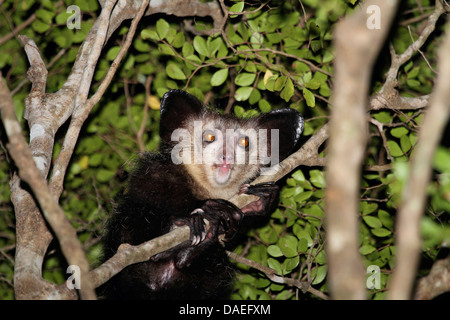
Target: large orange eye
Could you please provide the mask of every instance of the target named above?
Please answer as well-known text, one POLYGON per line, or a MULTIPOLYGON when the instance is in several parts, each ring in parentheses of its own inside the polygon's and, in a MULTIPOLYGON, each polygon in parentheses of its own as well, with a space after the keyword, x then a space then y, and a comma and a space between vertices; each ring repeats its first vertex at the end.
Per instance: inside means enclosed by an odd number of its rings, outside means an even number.
POLYGON ((247 148, 249 145, 249 141, 248 137, 244 136, 240 137, 239 136, 238 142, 237 142, 240 147, 247 148))
POLYGON ((215 140, 215 136, 213 132, 211 131, 206 131, 205 133, 204 131, 203 137, 203 141, 208 142, 213 142, 215 140))

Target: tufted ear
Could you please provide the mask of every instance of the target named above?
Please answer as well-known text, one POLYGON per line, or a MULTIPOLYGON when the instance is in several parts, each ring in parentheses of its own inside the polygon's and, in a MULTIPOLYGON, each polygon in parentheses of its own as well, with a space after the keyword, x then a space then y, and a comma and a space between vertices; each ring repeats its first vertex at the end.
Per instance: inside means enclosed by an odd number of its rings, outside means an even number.
MULTIPOLYGON (((262 115, 257 118, 257 122, 261 128, 266 129, 270 132, 270 129, 279 129, 279 142, 278 140, 279 160, 280 162, 288 156, 289 156, 299 139, 304 127, 304 120, 298 111, 290 108, 285 108, 281 109, 278 109, 262 115)), ((277 143, 276 141, 270 141, 270 134, 268 135, 269 141, 269 146, 273 143, 277 143)), ((273 166, 276 163, 272 163, 273 166)))
POLYGON ((180 90, 170 90, 162 97, 160 110, 161 114, 160 123, 160 136, 163 142, 170 142, 172 132, 176 129, 181 127, 183 121, 187 119, 191 115, 200 115, 204 109, 203 103, 187 92, 180 90))

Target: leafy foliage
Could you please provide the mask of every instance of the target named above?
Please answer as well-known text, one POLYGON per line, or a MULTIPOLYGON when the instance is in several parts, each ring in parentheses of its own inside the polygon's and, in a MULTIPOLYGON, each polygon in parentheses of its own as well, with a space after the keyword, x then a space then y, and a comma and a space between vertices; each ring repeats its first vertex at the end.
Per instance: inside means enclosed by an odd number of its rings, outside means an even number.
MULTIPOLYGON (((93 265, 97 264, 101 250, 100 240, 105 219, 112 210, 112 200, 120 188, 124 171, 140 149, 156 150, 159 143, 159 100, 168 89, 184 89, 204 101, 214 104, 223 112, 247 118, 286 105, 299 110, 306 118, 304 140, 327 122, 333 78, 333 47, 331 43, 333 28, 338 19, 353 10, 358 1, 319 0, 287 1, 275 0, 261 7, 258 1, 228 1, 229 17, 224 28, 225 33, 206 36, 201 33, 214 27, 209 19, 195 18, 196 34, 186 29, 178 17, 164 15, 152 16, 141 23, 139 32, 108 92, 94 109, 79 140, 66 177, 61 204, 75 227, 93 265)), ((326 293, 327 260, 325 250, 324 200, 325 174, 322 167, 300 167, 289 176, 281 193, 280 206, 273 214, 269 223, 249 232, 246 241, 236 248, 236 252, 276 271, 279 275, 309 282, 317 289, 326 293)), ((414 150, 423 116, 422 110, 398 112, 392 110, 372 111, 370 115, 380 126, 371 126, 371 135, 366 157, 366 166, 391 162, 393 168, 387 171, 364 171, 361 183, 360 215, 361 219, 360 250, 366 266, 375 265, 381 268, 381 288, 370 290, 372 299, 383 299, 394 261, 394 222, 403 186, 408 177, 408 162, 414 150)), ((25 26, 20 32, 36 42, 49 69, 47 92, 54 92, 61 87, 69 74, 79 48, 101 10, 96 0, 58 1, 21 1, 5 0, 2 4, 3 13, 0 19, 0 68, 13 94, 17 114, 27 131, 23 117, 24 101, 31 87, 26 78, 28 63, 22 47, 16 37, 6 38, 17 26, 25 26), (79 6, 82 12, 81 29, 68 29, 65 23, 70 15, 65 9, 72 4, 79 6)), ((426 215, 423 220, 423 263, 420 272, 425 275, 444 244, 450 241, 449 213, 450 209, 450 155, 448 141, 443 141, 435 156, 433 180, 428 187, 429 197, 426 215)), ((14 244, 15 240, 13 207, 9 199, 8 181, 14 166, 2 147, 0 163, 0 249, 0 299, 13 299, 14 244)), ((274 283, 245 266, 238 263, 239 272, 233 299, 305 299, 315 297, 291 287, 274 283)), ((399 87, 402 95, 413 96, 430 93, 436 75, 428 63, 434 65, 436 44, 439 40, 439 31, 422 50, 427 60, 416 54, 403 68, 399 78, 399 87)), ((430 12, 430 0, 422 0, 420 9, 415 0, 408 0, 403 8, 411 33, 402 25, 397 25, 392 43, 397 52, 404 51, 418 34, 424 13, 430 12)), ((129 26, 123 25, 109 41, 97 66, 94 80, 99 81, 103 78, 120 48, 129 26)), ((45 279, 61 283, 65 278, 65 261, 53 250, 49 250, 45 265, 45 279)), ((380 60, 372 91, 379 89, 390 61, 380 60)), ((62 141, 60 136, 55 143, 55 155, 60 151, 62 141)))

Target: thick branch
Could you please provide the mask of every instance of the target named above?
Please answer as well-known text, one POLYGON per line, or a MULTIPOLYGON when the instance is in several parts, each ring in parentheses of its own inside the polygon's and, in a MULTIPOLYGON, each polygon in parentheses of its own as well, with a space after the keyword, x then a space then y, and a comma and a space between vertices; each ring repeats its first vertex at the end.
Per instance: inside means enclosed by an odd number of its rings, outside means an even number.
POLYGON ((415 294, 414 299, 419 300, 430 300, 445 292, 450 291, 450 255, 448 255, 447 258, 436 261, 433 265, 429 274, 419 280, 415 294))
MULTIPOLYGON (((74 110, 69 128, 66 134, 62 149, 55 162, 53 173, 50 180, 50 186, 54 194, 59 198, 63 188, 64 177, 70 160, 76 145, 80 131, 85 121, 88 117, 92 109, 98 102, 108 87, 124 56, 132 42, 138 24, 148 6, 149 0, 145 0, 142 4, 136 16, 133 20, 124 44, 116 57, 96 93, 89 99, 87 99, 87 93, 78 96, 78 102, 81 104, 74 110)), ((99 52, 91 58, 95 64, 98 59, 99 52)), ((92 80, 93 72, 88 75, 92 80)), ((103 42, 99 42, 99 48, 101 48, 103 42)), ((106 37, 106 28, 103 35, 106 37)))
POLYGON ((79 266, 81 270, 81 279, 82 285, 81 294, 83 298, 90 299, 95 299, 95 293, 92 284, 89 280, 88 274, 89 266, 85 258, 83 250, 79 241, 78 241, 76 232, 73 228, 56 200, 51 194, 46 181, 38 169, 34 161, 30 150, 25 140, 19 123, 15 115, 14 106, 11 95, 2 78, 0 78, 0 106, 3 123, 9 140, 8 147, 10 154, 19 170, 19 174, 22 180, 26 182, 30 186, 40 205, 47 222, 50 224, 57 236, 63 252, 70 264, 74 264, 79 266))
POLYGON ((429 108, 426 112, 423 125, 419 134, 419 139, 411 160, 409 180, 403 192, 402 201, 397 217, 397 227, 396 238, 397 246, 396 263, 388 298, 393 299, 409 299, 411 295, 414 281, 419 261, 421 247, 420 228, 420 221, 423 215, 427 196, 427 186, 431 176, 434 153, 447 123, 450 112, 450 59, 448 55, 450 51, 450 25, 447 25, 444 41, 438 53, 438 67, 439 73, 429 108))
MULTIPOLYGON (((215 22, 224 20, 217 2, 204 3, 189 1, 153 2, 149 7, 149 1, 121 1, 115 6, 116 0, 103 0, 102 11, 80 48, 71 73, 60 90, 55 93, 45 93, 47 72, 36 44, 26 37, 21 37, 30 63, 29 79, 32 83, 32 90, 26 101, 26 116, 30 129, 30 147, 36 164, 40 170, 42 176, 46 177, 49 171, 56 130, 72 115, 76 126, 71 126, 66 136, 63 151, 59 156, 53 171, 50 184, 52 193, 57 199, 61 193, 64 174, 68 164, 82 124, 87 117, 92 106, 97 103, 108 85, 129 44, 124 45, 96 94, 86 102, 90 89, 90 85, 99 54, 108 39, 124 20, 137 17, 132 23, 126 43, 131 41, 137 23, 144 12, 148 15, 161 12, 183 16, 211 16, 215 22), (183 6, 183 11, 178 10, 183 6)), ((42 261, 51 238, 39 209, 28 192, 20 188, 20 180, 16 179, 11 185, 16 217, 17 239, 15 285, 17 298, 37 298, 67 296, 67 292, 61 288, 52 292, 52 285, 41 278, 42 261), (18 289, 31 287, 39 288, 43 290, 25 290, 18 289), (33 233, 32 230, 41 230, 33 233)))
POLYGON ((333 107, 330 128, 326 199, 327 242, 329 269, 328 273, 331 294, 334 299, 362 299, 366 297, 364 284, 365 274, 361 258, 358 251, 359 237, 359 227, 358 220, 359 204, 360 172, 367 140, 367 121, 366 116, 370 78, 373 64, 389 29, 390 22, 395 12, 397 1, 378 1, 366 1, 360 10, 337 25, 335 34, 336 62, 335 86, 333 92, 333 107), (381 29, 369 30, 366 24, 368 18, 366 11, 370 4, 380 8, 381 18, 381 29))

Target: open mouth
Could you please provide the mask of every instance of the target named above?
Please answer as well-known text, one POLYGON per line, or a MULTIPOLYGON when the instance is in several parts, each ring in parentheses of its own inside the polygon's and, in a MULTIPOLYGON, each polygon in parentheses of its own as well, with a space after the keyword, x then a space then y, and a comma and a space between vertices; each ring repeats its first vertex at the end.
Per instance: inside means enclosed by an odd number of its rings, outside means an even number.
POLYGON ((212 167, 214 171, 214 177, 215 181, 219 184, 224 184, 229 179, 232 169, 232 165, 230 164, 223 163, 221 164, 214 164, 212 167))

